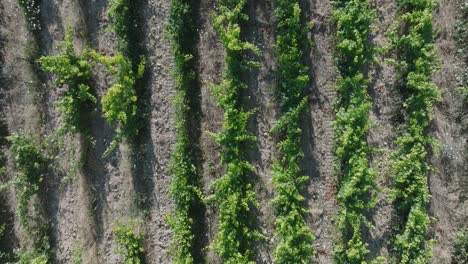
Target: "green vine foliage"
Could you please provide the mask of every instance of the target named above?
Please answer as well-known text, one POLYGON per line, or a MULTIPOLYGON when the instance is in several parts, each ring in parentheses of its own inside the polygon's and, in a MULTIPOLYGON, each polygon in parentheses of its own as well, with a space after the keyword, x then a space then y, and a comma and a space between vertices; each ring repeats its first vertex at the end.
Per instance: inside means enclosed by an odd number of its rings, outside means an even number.
POLYGON ((103 155, 105 157, 116 148, 123 138, 133 138, 138 134, 137 105, 137 98, 134 86, 137 79, 141 78, 144 72, 146 62, 142 59, 136 73, 133 71, 131 61, 120 52, 114 56, 110 57, 103 56, 94 51, 90 51, 90 55, 105 66, 116 79, 115 83, 108 89, 106 94, 102 99, 103 113, 104 117, 108 123, 118 123, 119 126, 116 134, 110 145, 103 155))
POLYGON ((172 157, 171 172, 173 176, 170 187, 170 192, 175 202, 175 213, 169 218, 169 222, 174 232, 174 263, 185 264, 194 263, 194 257, 193 253, 195 245, 194 224, 194 220, 192 216, 194 207, 201 202, 201 192, 199 188, 199 180, 196 165, 194 147, 189 134, 189 121, 192 111, 191 106, 196 98, 193 94, 193 90, 196 89, 195 57, 193 47, 193 42, 195 38, 196 30, 192 6, 193 0, 172 0, 171 5, 168 28, 168 33, 172 43, 175 66, 174 76, 176 81, 176 96, 174 104, 176 109, 176 121, 177 137, 176 146, 172 157))
POLYGON ((37 256, 36 254, 29 252, 21 252, 20 251, 18 263, 17 261, 16 264, 46 264, 50 263, 47 257, 43 255, 41 255, 37 256))
POLYGON ((464 264, 468 263, 468 228, 464 228, 457 234, 456 239, 454 243, 452 257, 451 264, 464 264))
POLYGON ((48 159, 43 153, 42 149, 38 147, 35 140, 27 134, 14 134, 8 137, 11 144, 11 150, 14 157, 15 165, 18 172, 14 181, 14 185, 18 192, 19 208, 18 208, 20 223, 25 227, 29 227, 29 216, 28 209, 31 198, 39 192, 40 186, 47 169, 48 159))
POLYGON ((366 218, 365 213, 376 205, 376 200, 374 192, 378 189, 375 182, 376 174, 369 166, 368 156, 371 151, 366 138, 370 124, 368 112, 371 107, 367 90, 368 81, 364 75, 365 68, 373 59, 374 51, 368 40, 372 25, 375 20, 374 11, 369 6, 369 0, 339 0, 334 2, 334 17, 337 23, 337 40, 336 61, 340 74, 338 85, 338 98, 336 106, 335 141, 336 170, 339 176, 337 181, 338 189, 337 198, 340 208, 338 218, 338 228, 342 236, 335 249, 335 263, 351 264, 356 263, 368 263, 367 256, 368 251, 367 245, 362 238, 363 226, 371 226, 366 218))
POLYGON ((132 29, 136 29, 134 23, 133 26, 129 17, 131 0, 110 0, 108 14, 111 24, 112 29, 117 35, 119 41, 119 45, 121 45, 120 50, 128 51, 129 39, 129 35, 132 29))
POLYGON ((144 255, 143 257, 144 249, 143 245, 144 243, 144 233, 139 231, 139 226, 141 225, 141 221, 135 220, 131 220, 126 224, 118 222, 114 223, 114 239, 115 243, 120 247, 115 250, 115 252, 124 256, 125 258, 123 264, 140 264, 144 263, 144 255))
POLYGON ((141 18, 139 6, 140 2, 139 0, 110 0, 108 14, 111 24, 111 29, 116 33, 119 44, 119 50, 132 61, 133 69, 135 71, 137 70, 142 59, 141 35, 141 18))
POLYGON ((123 137, 133 140, 135 139, 142 127, 142 119, 144 115, 142 111, 143 104, 138 96, 142 95, 139 87, 143 86, 142 79, 145 69, 145 60, 143 56, 142 46, 141 31, 142 24, 139 10, 140 0, 111 0, 109 4, 108 14, 111 24, 111 29, 116 33, 119 46, 119 51, 117 55, 108 58, 99 55, 95 57, 109 69, 111 73, 116 77, 117 81, 108 91, 102 102, 103 106, 104 116, 109 123, 117 121, 120 123, 120 127, 109 147, 104 154, 104 157, 114 150, 121 141, 123 137))
MULTIPOLYGON (((8 240, 7 239, 5 236, 6 224, 2 223, 1 222, 0 227, 0 262, 3 263, 8 263, 12 259, 12 255, 9 249, 5 245, 8 240)), ((3 210, 1 215, 2 217, 2 222, 3 222, 6 217, 3 210)), ((1 195, 0 198, 4 199, 3 198, 1 195)))
POLYGON ((309 81, 308 68, 302 64, 304 55, 302 49, 306 41, 305 29, 301 23, 301 9, 297 0, 277 0, 275 10, 277 32, 276 47, 279 54, 278 71, 278 98, 281 104, 282 116, 271 131, 280 134, 282 139, 278 144, 278 148, 281 154, 281 158, 273 164, 273 181, 277 194, 273 202, 277 212, 275 236, 278 240, 278 244, 274 253, 274 263, 309 263, 314 255, 314 238, 304 219, 304 215, 309 213, 304 204, 304 198, 300 192, 309 177, 300 175, 299 161, 303 156, 300 146, 302 131, 300 127, 300 116, 307 108, 307 99, 303 94, 309 81))
POLYGON ((397 51, 399 59, 396 63, 402 83, 401 89, 406 98, 403 105, 407 112, 406 129, 397 140, 398 150, 394 153, 392 170, 394 177, 394 188, 392 192, 398 206, 398 211, 403 223, 402 231, 397 235, 394 247, 399 263, 427 263, 431 255, 431 243, 425 241, 427 229, 430 221, 426 208, 429 198, 427 175, 432 170, 428 160, 429 148, 437 146, 435 140, 425 132, 430 122, 434 104, 440 97, 440 93, 437 87, 431 82, 431 75, 434 70, 435 57, 433 43, 432 12, 434 4, 432 0, 399 0, 401 13, 397 21, 397 28, 389 33, 392 43, 392 48, 397 51))
POLYGON ((457 55, 461 57, 464 64, 460 66, 462 67, 461 72, 457 75, 458 87, 458 91, 465 97, 465 101, 468 102, 468 2, 462 2, 459 7, 462 14, 457 23, 455 27, 454 36, 458 50, 457 51, 457 55))
POLYGON ((217 0, 219 11, 213 18, 214 26, 221 38, 223 46, 226 52, 226 66, 222 83, 212 88, 219 106, 224 110, 223 132, 213 135, 215 141, 222 146, 221 160, 226 169, 225 174, 216 180, 213 185, 214 193, 210 198, 219 208, 219 225, 213 248, 221 258, 224 263, 234 264, 251 263, 253 242, 263 237, 258 231, 252 228, 251 208, 258 205, 249 176, 254 172, 254 167, 246 160, 246 143, 255 141, 256 137, 249 133, 247 129, 248 121, 252 113, 243 108, 241 91, 248 87, 241 79, 241 74, 253 64, 246 59, 246 53, 259 50, 252 44, 241 40, 241 28, 239 23, 249 18, 244 12, 246 0, 217 0))
POLYGON ((468 42, 468 3, 460 3, 459 8, 461 12, 461 16, 457 22, 455 26, 454 38, 458 46, 461 50, 458 52, 463 52, 463 57, 466 61, 468 59, 468 55, 464 52, 467 52, 468 47, 465 46, 468 42))
POLYGON ((20 223, 28 233, 32 241, 32 250, 25 251, 21 251, 19 255, 19 263, 39 263, 37 264, 47 263, 50 253, 49 234, 49 228, 46 220, 37 205, 33 203, 32 207, 35 211, 29 210, 33 196, 38 195, 44 177, 47 171, 50 158, 44 154, 44 150, 41 146, 37 144, 33 137, 25 133, 19 133, 11 135, 7 138, 11 144, 11 150, 16 168, 18 172, 13 182, 18 195, 18 210, 20 223))
POLYGON ((64 123, 63 127, 66 132, 79 132, 86 133, 86 114, 92 109, 96 102, 96 98, 92 93, 89 85, 91 78, 92 68, 95 64, 89 61, 89 51, 85 49, 81 55, 77 55, 73 46, 73 37, 69 28, 65 36, 65 41, 60 54, 52 56, 44 56, 39 59, 39 62, 42 67, 43 71, 54 74, 56 78, 53 83, 56 87, 62 88, 66 88, 63 98, 58 102, 59 110, 63 115, 64 123))

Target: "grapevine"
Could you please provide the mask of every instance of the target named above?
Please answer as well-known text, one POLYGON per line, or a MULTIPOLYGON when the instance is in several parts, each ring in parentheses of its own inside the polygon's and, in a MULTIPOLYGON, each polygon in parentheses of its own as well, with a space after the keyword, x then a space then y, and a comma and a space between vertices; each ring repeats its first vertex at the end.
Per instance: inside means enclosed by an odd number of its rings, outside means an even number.
POLYGON ((221 37, 222 44, 226 52, 226 67, 224 73, 224 79, 219 85, 212 87, 219 106, 224 110, 223 132, 213 135, 215 141, 221 145, 222 149, 221 160, 226 169, 225 174, 216 180, 213 185, 214 193, 211 199, 219 208, 219 226, 213 247, 224 263, 233 264, 251 263, 253 242, 261 237, 260 233, 252 228, 250 212, 251 208, 258 205, 249 177, 255 168, 247 161, 245 148, 247 143, 255 141, 256 137, 249 133, 247 129, 247 124, 252 113, 244 109, 242 105, 242 99, 241 92, 248 87, 241 79, 242 72, 252 64, 246 60, 246 53, 250 51, 259 51, 254 45, 241 39, 241 28, 239 23, 249 18, 244 12, 246 0, 218 0, 219 11, 214 17, 213 22, 216 30, 221 37))
POLYGON ((59 102, 59 111, 64 115, 64 130, 72 132, 85 132, 86 123, 84 122, 88 111, 96 102, 96 98, 92 93, 89 84, 91 80, 91 75, 93 63, 89 62, 89 51, 85 49, 81 55, 77 55, 74 49, 72 41, 72 35, 69 28, 65 37, 65 42, 60 54, 52 56, 44 56, 38 59, 43 71, 53 73, 56 77, 52 85, 62 88, 67 88, 62 98, 59 102))
POLYGON ((314 238, 304 219, 304 215, 309 213, 304 204, 304 198, 300 192, 309 177, 300 175, 299 161, 303 156, 300 146, 302 131, 300 127, 300 116, 307 108, 307 99, 303 94, 309 81, 308 68, 302 63, 304 54, 302 49, 306 41, 304 28, 301 23, 301 9, 297 0, 277 0, 275 10, 277 30, 276 47, 279 54, 278 73, 278 94, 282 115, 272 130, 281 135, 281 140, 277 145, 281 155, 280 159, 273 164, 273 181, 277 194, 274 202, 277 213, 275 235, 279 241, 274 254, 274 263, 309 263, 314 253, 314 238))
POLYGON ((337 42, 336 61, 340 75, 338 83, 338 92, 339 96, 336 105, 335 142, 336 170, 339 176, 337 181, 338 189, 337 198, 339 206, 338 228, 341 234, 340 240, 335 249, 335 259, 336 263, 350 264, 355 263, 367 263, 368 244, 361 239, 364 225, 370 226, 365 214, 377 204, 374 192, 378 189, 375 182, 376 174, 370 167, 368 157, 370 150, 367 141, 367 135, 370 124, 368 111, 372 107, 367 90, 368 80, 365 76, 365 67, 372 61, 374 51, 368 40, 372 25, 374 21, 374 11, 370 8, 368 0, 339 0, 334 3, 334 16, 337 22, 337 42))
POLYGON ((440 92, 431 80, 431 75, 434 70, 435 57, 433 43, 432 14, 433 0, 416 1, 410 0, 408 1, 399 1, 401 13, 397 21, 397 28, 389 33, 393 49, 398 52, 399 58, 396 63, 401 81, 401 90, 406 98, 403 105, 407 114, 405 129, 396 141, 398 148, 392 157, 393 161, 392 169, 394 180, 393 196, 398 206, 397 210, 402 222, 402 226, 395 239, 394 248, 399 263, 427 263, 431 255, 431 243, 426 242, 426 235, 430 220, 426 207, 429 200, 429 193, 427 177, 431 169, 429 162, 429 148, 436 146, 435 140, 425 132, 430 122, 433 105, 440 97, 440 92))
POLYGON ((172 196, 175 201, 175 213, 169 218, 171 226, 174 232, 174 251, 175 263, 185 264, 194 263, 195 238, 194 231, 194 219, 193 214, 196 206, 201 203, 201 192, 199 188, 199 181, 195 158, 195 147, 189 132, 189 122, 195 115, 194 110, 192 107, 197 99, 195 92, 197 88, 197 81, 195 67, 195 52, 193 48, 193 40, 195 37, 196 30, 191 0, 173 0, 171 6, 168 30, 169 35, 172 41, 172 47, 174 56, 175 66, 174 76, 176 81, 176 96, 175 100, 177 137, 176 146, 172 158, 171 172, 173 176, 170 187, 170 191, 172 196))

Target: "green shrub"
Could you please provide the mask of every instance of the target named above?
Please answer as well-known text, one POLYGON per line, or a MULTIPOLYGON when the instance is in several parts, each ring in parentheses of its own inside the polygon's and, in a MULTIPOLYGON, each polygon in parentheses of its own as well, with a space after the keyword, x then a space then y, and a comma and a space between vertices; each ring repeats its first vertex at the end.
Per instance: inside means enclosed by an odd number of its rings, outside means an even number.
POLYGON ((143 257, 144 249, 143 245, 144 243, 144 234, 138 230, 141 224, 141 221, 135 220, 131 220, 126 224, 118 222, 114 223, 114 239, 115 243, 120 247, 115 250, 115 252, 124 256, 125 257, 124 264, 137 264, 144 263, 144 255, 143 257))
POLYGON ((225 166, 225 174, 216 180, 213 184, 214 194, 209 198, 219 207, 219 221, 218 232, 215 237, 213 247, 214 251, 218 254, 224 263, 240 264, 245 263, 251 263, 253 243, 262 237, 260 233, 252 228, 252 217, 250 213, 251 208, 258 205, 249 177, 255 169, 247 160, 246 144, 257 139, 247 131, 247 125, 252 112, 243 109, 241 91, 248 86, 240 79, 244 71, 250 66, 256 64, 247 60, 246 56, 248 52, 259 52, 253 44, 241 40, 241 28, 239 24, 249 18, 244 12, 246 0, 218 0, 218 11, 213 18, 213 23, 216 30, 221 37, 221 41, 226 53, 226 65, 222 83, 212 88, 218 104, 224 111, 223 132, 212 135, 215 141, 222 146, 221 161, 225 166))
POLYGON ((362 238, 363 226, 371 226, 366 217, 366 212, 374 207, 376 203, 375 193, 378 189, 375 182, 376 174, 370 167, 368 159, 371 150, 367 142, 367 135, 370 124, 368 111, 372 108, 367 91, 368 80, 365 76, 365 68, 373 61, 374 50, 369 41, 369 35, 375 19, 374 10, 369 7, 369 0, 339 0, 334 2, 334 17, 337 23, 337 35, 336 62, 340 75, 338 83, 338 97, 336 105, 335 138, 335 153, 336 159, 335 164, 338 175, 337 185, 338 189, 337 198, 339 206, 338 227, 341 237, 335 248, 335 262, 348 264, 357 263, 368 263, 367 257, 368 249, 362 238))
POLYGON ((396 141, 398 148, 392 156, 392 169, 394 184, 392 195, 397 204, 398 213, 402 221, 394 245, 395 254, 399 263, 428 263, 431 256, 431 243, 426 242, 426 234, 430 219, 427 213, 426 208, 429 198, 429 193, 427 177, 432 168, 429 162, 429 148, 436 146, 436 142, 426 131, 432 117, 433 105, 440 97, 440 92, 430 79, 434 69, 434 63, 435 59, 433 43, 432 10, 434 4, 432 0, 399 0, 400 12, 395 28, 389 32, 393 50, 397 52, 398 56, 396 63, 401 84, 401 90, 405 97, 403 106, 407 113, 405 128, 396 141))
POLYGON ((195 159, 194 147, 189 135, 189 124, 188 120, 194 116, 191 106, 197 98, 193 96, 193 91, 196 87, 195 52, 193 48, 196 31, 194 13, 191 0, 172 0, 171 5, 168 27, 168 33, 171 40, 175 65, 174 76, 176 83, 176 96, 174 104, 176 109, 176 121, 177 137, 176 146, 172 158, 171 169, 172 179, 170 187, 170 192, 175 202, 175 213, 169 217, 169 223, 174 232, 174 262, 183 264, 194 263, 194 258, 193 253, 195 245, 193 227, 194 221, 192 214, 194 207, 201 202, 201 192, 199 188, 199 181, 195 159))
POLYGON ((304 183, 308 180, 308 176, 300 176, 299 160, 304 156, 300 146, 302 131, 300 127, 300 116, 307 108, 307 98, 303 95, 309 81, 308 69, 303 62, 304 53, 302 50, 307 42, 305 29, 301 23, 301 9, 297 0, 276 0, 275 10, 277 35, 276 40, 276 48, 279 55, 278 70, 278 82, 277 93, 281 108, 282 115, 272 130, 281 136, 281 140, 277 146, 281 155, 280 159, 273 164, 273 183, 278 194, 273 202, 276 208, 277 216, 275 223, 275 236, 278 240, 278 244, 274 252, 274 263, 309 263, 314 254, 314 238, 304 219, 304 215, 309 213, 304 204, 304 198, 300 193, 303 188, 304 183))
POLYGON ((72 41, 73 37, 69 28, 65 36, 65 42, 59 54, 54 56, 44 56, 39 59, 39 62, 42 67, 43 71, 54 74, 56 78, 53 83, 56 87, 67 89, 59 103, 59 110, 64 116, 64 126, 65 131, 74 132, 86 132, 85 123, 86 112, 90 111, 96 102, 95 96, 91 93, 91 89, 89 85, 91 78, 92 68, 94 63, 89 62, 89 51, 85 49, 81 55, 77 55, 74 49, 72 41))

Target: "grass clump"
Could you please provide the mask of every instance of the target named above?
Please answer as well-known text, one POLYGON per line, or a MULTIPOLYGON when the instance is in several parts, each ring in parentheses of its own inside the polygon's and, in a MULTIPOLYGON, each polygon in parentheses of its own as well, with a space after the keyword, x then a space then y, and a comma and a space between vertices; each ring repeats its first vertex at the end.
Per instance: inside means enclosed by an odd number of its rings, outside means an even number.
POLYGON ((277 93, 281 108, 282 115, 272 130, 281 136, 281 140, 277 146, 281 155, 280 159, 273 164, 273 183, 277 192, 277 197, 273 200, 277 212, 275 236, 278 240, 278 244, 274 252, 274 263, 309 263, 314 255, 314 238, 311 231, 304 220, 304 216, 309 213, 304 203, 304 197, 300 194, 304 184, 309 177, 300 175, 299 161, 303 156, 300 146, 302 133, 300 126, 301 115, 307 108, 307 97, 303 94, 309 82, 308 69, 302 62, 304 55, 303 49, 307 41, 305 29, 301 23, 301 9, 298 0, 276 0, 275 15, 277 20, 276 25, 277 34, 276 39, 276 49, 279 54, 278 71, 278 82, 277 93))

